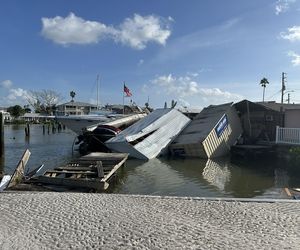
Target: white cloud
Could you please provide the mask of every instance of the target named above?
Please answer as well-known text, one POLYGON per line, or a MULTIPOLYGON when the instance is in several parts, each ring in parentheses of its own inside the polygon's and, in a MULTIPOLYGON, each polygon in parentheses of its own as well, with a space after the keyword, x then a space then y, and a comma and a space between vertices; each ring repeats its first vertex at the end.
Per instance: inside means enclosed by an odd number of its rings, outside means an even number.
POLYGON ((8 97, 7 95, 8 100, 12 101, 16 100, 20 100, 21 99, 22 101, 27 100, 28 96, 28 92, 26 90, 19 88, 15 89, 10 89, 9 92, 8 97))
POLYGON ((65 18, 58 16, 51 18, 42 17, 42 25, 43 25, 41 34, 46 38, 51 40, 56 43, 63 45, 74 44, 90 44, 97 43, 104 38, 108 39, 109 38, 135 49, 145 49, 148 42, 153 42, 164 45, 171 34, 171 31, 169 27, 170 18, 166 19, 152 15, 142 17, 136 13, 132 18, 126 18, 124 22, 117 28, 112 27, 96 21, 88 21, 71 13, 65 18))
POLYGON ((280 34, 281 38, 286 39, 292 42, 296 41, 300 41, 300 26, 294 26, 289 28, 288 27, 288 32, 283 32, 280 34))
POLYGON ((229 91, 223 91, 218 88, 201 88, 199 83, 195 81, 192 77, 188 76, 178 77, 173 77, 170 73, 169 75, 159 76, 151 81, 153 87, 157 87, 157 92, 173 96, 179 99, 185 99, 191 97, 196 97, 200 99, 198 100, 210 101, 213 103, 217 102, 219 103, 223 102, 238 101, 244 98, 240 95, 228 92, 229 91))
POLYGON ((296 0, 278 0, 275 4, 275 14, 278 15, 287 11, 291 8, 290 7, 291 4, 296 2, 296 0))
POLYGON ((293 57, 292 61, 291 61, 294 67, 295 66, 299 66, 300 64, 300 55, 296 53, 293 51, 289 51, 288 54, 288 56, 293 57))
POLYGON ((13 83, 11 80, 5 80, 1 82, 0 85, 1 87, 6 88, 8 89, 12 87, 13 83))
POLYGON ((135 14, 133 18, 126 18, 124 22, 120 25, 120 29, 115 34, 115 40, 120 42, 133 48, 140 49, 145 49, 147 42, 155 42, 162 45, 165 45, 166 41, 171 34, 168 26, 168 22, 163 20, 163 19, 152 15, 143 17, 137 14, 135 14))
POLYGON ((73 43, 74 44, 87 44, 96 43, 100 41, 100 39, 104 37, 112 31, 112 29, 101 23, 93 21, 87 21, 79 17, 72 13, 71 13, 65 18, 58 16, 51 18, 42 18, 42 24, 43 26, 42 31, 42 35, 47 38, 59 44, 65 45, 73 43))

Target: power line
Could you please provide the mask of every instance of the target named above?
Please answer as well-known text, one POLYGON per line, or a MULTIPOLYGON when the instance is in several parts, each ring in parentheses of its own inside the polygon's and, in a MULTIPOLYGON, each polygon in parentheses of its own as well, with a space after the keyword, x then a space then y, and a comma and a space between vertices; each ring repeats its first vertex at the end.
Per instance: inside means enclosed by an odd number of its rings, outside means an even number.
POLYGON ((267 99, 269 99, 273 98, 273 97, 281 92, 281 89, 274 94, 267 99))

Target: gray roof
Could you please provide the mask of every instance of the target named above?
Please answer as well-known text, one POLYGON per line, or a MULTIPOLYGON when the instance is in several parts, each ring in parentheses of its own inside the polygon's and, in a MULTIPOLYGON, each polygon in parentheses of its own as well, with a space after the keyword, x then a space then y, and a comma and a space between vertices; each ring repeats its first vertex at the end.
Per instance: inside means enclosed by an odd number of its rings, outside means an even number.
POLYGON ((266 107, 277 111, 281 111, 281 108, 283 112, 284 111, 288 109, 300 109, 300 104, 288 104, 282 103, 284 104, 278 103, 274 102, 276 101, 273 101, 269 102, 257 102, 257 103, 266 107))
POLYGON ((83 102, 75 102, 77 101, 71 102, 72 101, 58 105, 59 106, 64 106, 68 105, 77 106, 94 107, 97 107, 97 105, 83 102))

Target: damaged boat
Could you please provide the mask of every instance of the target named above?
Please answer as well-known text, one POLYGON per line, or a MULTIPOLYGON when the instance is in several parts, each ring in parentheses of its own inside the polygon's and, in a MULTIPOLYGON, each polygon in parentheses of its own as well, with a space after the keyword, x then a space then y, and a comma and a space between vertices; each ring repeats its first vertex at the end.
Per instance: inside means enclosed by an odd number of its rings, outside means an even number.
POLYGON ((82 156, 91 152, 111 152, 104 143, 111 138, 115 137, 118 134, 124 129, 128 127, 147 115, 145 112, 140 114, 135 114, 124 117, 108 122, 98 124, 90 126, 83 130, 82 134, 78 136, 78 140, 75 144, 79 144, 79 151, 82 156))
POLYGON ((130 157, 146 160, 154 158, 163 153, 167 150, 167 147, 186 126, 190 123, 190 119, 179 111, 175 109, 157 109, 131 126, 124 130, 113 138, 105 142, 105 145, 113 151, 125 153, 129 153, 130 157))

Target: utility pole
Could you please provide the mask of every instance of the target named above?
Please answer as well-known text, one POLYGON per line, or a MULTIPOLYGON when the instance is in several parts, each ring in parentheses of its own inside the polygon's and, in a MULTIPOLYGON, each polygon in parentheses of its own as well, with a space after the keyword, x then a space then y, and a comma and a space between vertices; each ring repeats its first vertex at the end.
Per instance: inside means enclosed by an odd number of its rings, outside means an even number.
POLYGON ((290 103, 290 93, 288 93, 288 96, 287 101, 289 105, 290 103))
POLYGON ((281 104, 283 104, 283 102, 284 92, 286 88, 285 85, 286 77, 286 73, 282 72, 282 81, 281 96, 281 104))

